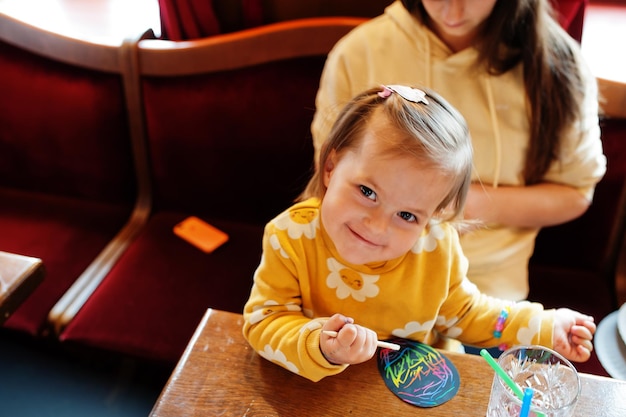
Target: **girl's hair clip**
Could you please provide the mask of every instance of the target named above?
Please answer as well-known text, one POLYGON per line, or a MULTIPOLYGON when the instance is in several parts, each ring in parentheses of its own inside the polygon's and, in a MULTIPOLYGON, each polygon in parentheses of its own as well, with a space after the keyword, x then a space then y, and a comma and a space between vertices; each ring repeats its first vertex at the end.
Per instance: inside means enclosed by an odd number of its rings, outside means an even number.
POLYGON ((428 104, 428 100, 426 98, 426 94, 424 91, 414 88, 406 86, 400 85, 382 85, 383 90, 377 94, 382 98, 386 98, 390 96, 392 92, 396 93, 406 100, 416 103, 421 103, 428 104))

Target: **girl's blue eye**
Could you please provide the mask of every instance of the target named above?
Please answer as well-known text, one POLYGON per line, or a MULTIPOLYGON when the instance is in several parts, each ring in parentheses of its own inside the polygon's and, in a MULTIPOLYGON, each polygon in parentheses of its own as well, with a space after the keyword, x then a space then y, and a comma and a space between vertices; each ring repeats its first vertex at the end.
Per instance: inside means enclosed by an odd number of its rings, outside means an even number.
POLYGON ((376 194, 374 191, 367 187, 363 185, 361 185, 359 186, 361 191, 364 196, 374 201, 376 200, 376 194))
POLYGON ((417 220, 416 216, 408 212, 399 212, 398 215, 404 220, 408 222, 416 222, 417 220))

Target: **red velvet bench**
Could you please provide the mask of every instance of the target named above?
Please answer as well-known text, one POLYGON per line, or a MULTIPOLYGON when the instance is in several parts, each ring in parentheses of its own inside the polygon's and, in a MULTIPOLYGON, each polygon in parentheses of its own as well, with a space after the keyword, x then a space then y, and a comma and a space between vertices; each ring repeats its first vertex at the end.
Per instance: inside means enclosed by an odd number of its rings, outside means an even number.
POLYGON ((99 273, 115 257, 108 253, 104 262, 94 263, 129 220, 137 197, 136 177, 125 86, 129 68, 126 48, 93 44, 51 33, 0 13, 0 89, 2 96, 0 103, 0 250, 43 259, 47 270, 46 279, 4 324, 6 328, 36 336, 48 332, 48 312, 80 277, 99 273))

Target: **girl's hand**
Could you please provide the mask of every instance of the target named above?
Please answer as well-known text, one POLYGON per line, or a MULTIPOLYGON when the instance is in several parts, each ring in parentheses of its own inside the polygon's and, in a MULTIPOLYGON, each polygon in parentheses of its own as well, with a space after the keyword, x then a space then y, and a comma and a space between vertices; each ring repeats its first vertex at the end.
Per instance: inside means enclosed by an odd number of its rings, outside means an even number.
POLYGON ((377 348, 377 335, 374 331, 359 325, 354 324, 354 320, 339 314, 335 314, 326 322, 322 329, 323 331, 328 330, 338 332, 336 337, 329 336, 323 333, 320 336, 320 347, 323 354, 330 363, 337 364, 355 364, 365 362, 373 357, 377 348))
POLYGON ((582 314, 566 308, 556 309, 554 320, 554 325, 553 340, 554 350, 561 354, 568 359, 577 362, 586 362, 590 357, 593 346, 592 341, 596 328, 593 317, 582 314))

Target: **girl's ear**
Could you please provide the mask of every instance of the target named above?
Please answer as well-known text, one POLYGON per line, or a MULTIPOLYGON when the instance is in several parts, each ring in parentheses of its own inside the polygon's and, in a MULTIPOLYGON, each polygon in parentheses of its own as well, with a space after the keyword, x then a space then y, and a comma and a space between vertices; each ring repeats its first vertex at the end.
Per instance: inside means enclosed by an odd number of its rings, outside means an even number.
POLYGON ((329 153, 323 167, 323 177, 324 187, 328 187, 331 176, 336 164, 337 154, 335 149, 332 149, 329 153))

